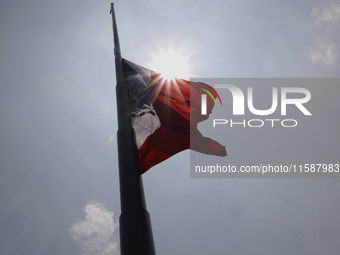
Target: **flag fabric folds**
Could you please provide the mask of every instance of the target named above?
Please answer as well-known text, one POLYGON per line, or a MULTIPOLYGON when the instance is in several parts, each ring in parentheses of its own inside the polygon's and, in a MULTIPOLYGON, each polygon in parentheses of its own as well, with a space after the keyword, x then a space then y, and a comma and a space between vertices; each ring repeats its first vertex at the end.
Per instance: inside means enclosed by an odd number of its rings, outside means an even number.
MULTIPOLYGON (((182 151, 187 149, 191 149, 206 154, 220 156, 226 156, 227 154, 225 147, 213 140, 202 135, 197 128, 198 123, 208 118, 210 115, 201 115, 201 95, 205 93, 201 88, 210 91, 216 97, 216 92, 211 86, 200 83, 195 83, 180 79, 166 79, 159 74, 137 65, 127 60, 123 59, 123 71, 128 88, 132 121, 136 136, 136 142, 138 150, 141 173, 145 172, 153 166, 182 151)), ((207 97, 207 114, 211 113, 214 103, 212 97, 207 97)))

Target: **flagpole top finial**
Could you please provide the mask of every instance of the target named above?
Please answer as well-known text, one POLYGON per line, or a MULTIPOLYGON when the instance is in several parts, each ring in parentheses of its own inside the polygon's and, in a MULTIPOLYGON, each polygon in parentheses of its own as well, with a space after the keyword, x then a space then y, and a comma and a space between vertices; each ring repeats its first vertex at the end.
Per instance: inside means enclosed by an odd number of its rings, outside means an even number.
POLYGON ((112 12, 114 4, 112 2, 111 4, 110 15, 112 12))

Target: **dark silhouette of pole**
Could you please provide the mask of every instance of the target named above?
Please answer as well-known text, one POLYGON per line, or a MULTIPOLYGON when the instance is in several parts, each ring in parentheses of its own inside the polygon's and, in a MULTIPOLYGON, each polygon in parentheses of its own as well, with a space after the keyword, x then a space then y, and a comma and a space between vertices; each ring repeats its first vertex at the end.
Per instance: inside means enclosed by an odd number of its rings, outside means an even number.
POLYGON ((118 121, 118 129, 117 133, 118 147, 119 171, 121 210, 121 214, 119 219, 120 225, 120 241, 121 255, 155 255, 155 251, 152 232, 150 217, 148 212, 146 206, 141 175, 139 167, 139 161, 137 148, 135 138, 135 133, 132 125, 130 113, 128 91, 126 86, 122 69, 122 61, 116 21, 113 4, 111 2, 111 9, 113 28, 116 77, 117 81, 116 90, 118 121))

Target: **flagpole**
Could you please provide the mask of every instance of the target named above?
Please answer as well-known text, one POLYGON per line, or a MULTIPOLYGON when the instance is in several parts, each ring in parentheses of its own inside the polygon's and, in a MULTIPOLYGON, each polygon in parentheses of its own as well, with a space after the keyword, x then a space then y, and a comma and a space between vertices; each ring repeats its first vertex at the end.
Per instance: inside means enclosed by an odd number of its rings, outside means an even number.
POLYGON ((139 161, 134 129, 133 130, 130 114, 128 93, 123 74, 122 64, 122 60, 113 3, 111 3, 111 9, 113 28, 116 77, 117 82, 116 89, 118 124, 117 138, 118 144, 119 176, 120 186, 121 214, 119 219, 120 227, 120 243, 121 255, 156 255, 155 250, 152 232, 150 217, 146 207, 140 168, 139 167, 139 161))

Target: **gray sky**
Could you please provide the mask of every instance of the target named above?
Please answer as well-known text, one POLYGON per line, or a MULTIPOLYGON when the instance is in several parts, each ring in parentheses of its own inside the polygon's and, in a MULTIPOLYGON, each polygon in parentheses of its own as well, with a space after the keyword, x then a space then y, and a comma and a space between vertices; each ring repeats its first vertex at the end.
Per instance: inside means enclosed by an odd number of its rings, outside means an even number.
MULTIPOLYGON (((120 212, 116 139, 114 135, 117 130, 112 28, 109 1, 13 1, 3 0, 1 4, 0 27, 0 104, 0 255, 15 254, 119 254, 118 219, 120 212)), ((157 72, 157 67, 150 64, 152 55, 171 46, 189 53, 193 73, 197 77, 339 77, 340 57, 340 1, 202 1, 184 0, 162 1, 128 1, 115 2, 115 8, 123 57, 157 72)), ((191 179, 189 169, 189 152, 185 151, 149 170, 143 177, 148 209, 151 216, 157 254, 167 255, 182 254, 338 254, 340 247, 339 193, 340 187, 338 179, 191 179)))

